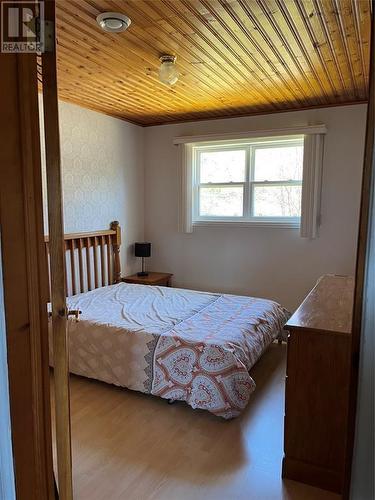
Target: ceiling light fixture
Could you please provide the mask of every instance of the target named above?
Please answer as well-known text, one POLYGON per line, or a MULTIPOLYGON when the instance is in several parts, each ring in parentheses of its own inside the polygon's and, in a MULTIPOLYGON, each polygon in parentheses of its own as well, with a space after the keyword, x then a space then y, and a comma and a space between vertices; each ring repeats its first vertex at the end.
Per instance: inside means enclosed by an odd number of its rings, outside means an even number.
POLYGON ((175 63, 176 61, 176 56, 166 54, 162 54, 159 59, 161 63, 159 71, 159 78, 161 82, 167 85, 174 85, 178 80, 180 75, 177 68, 175 63))
POLYGON ((100 14, 96 18, 96 20, 99 25, 104 31, 116 33, 124 31, 129 27, 131 23, 131 19, 125 15, 121 13, 111 12, 105 12, 100 14))

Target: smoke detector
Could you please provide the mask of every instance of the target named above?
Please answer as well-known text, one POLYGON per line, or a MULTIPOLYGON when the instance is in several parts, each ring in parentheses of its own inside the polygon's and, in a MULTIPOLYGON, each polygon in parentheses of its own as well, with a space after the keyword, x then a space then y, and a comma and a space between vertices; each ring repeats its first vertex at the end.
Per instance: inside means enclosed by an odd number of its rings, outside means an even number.
POLYGON ((129 27, 131 23, 131 19, 125 15, 121 13, 113 12, 106 12, 99 14, 96 18, 97 23, 104 31, 109 32, 116 33, 124 31, 129 27))

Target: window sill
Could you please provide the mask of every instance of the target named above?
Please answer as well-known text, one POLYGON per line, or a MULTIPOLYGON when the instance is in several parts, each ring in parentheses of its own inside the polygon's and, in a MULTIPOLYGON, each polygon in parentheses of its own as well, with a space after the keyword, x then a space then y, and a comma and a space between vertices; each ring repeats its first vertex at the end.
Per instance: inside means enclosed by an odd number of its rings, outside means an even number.
POLYGON ((236 221, 214 220, 202 220, 193 222, 193 227, 206 227, 210 226, 217 227, 252 227, 288 229, 300 229, 300 221, 277 221, 273 220, 247 221, 236 221))

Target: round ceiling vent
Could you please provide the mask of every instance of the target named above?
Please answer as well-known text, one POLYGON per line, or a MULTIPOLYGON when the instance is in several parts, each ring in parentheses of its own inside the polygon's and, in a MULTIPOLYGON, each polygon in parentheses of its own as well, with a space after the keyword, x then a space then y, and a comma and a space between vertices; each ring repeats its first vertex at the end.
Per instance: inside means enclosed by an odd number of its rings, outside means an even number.
POLYGON ((124 31, 129 27, 131 23, 131 19, 125 15, 121 13, 111 12, 105 12, 100 14, 96 18, 96 20, 99 25, 104 31, 116 33, 124 31))

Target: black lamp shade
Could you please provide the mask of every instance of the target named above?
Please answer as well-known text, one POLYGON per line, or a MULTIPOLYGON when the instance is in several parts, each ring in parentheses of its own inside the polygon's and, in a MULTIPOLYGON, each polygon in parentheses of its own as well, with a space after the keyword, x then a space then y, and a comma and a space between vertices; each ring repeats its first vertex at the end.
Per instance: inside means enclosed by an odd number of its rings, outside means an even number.
POLYGON ((135 256, 138 257, 150 257, 151 255, 151 243, 147 242, 136 242, 135 245, 135 256))

